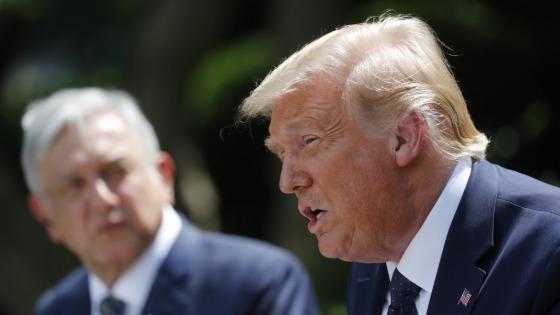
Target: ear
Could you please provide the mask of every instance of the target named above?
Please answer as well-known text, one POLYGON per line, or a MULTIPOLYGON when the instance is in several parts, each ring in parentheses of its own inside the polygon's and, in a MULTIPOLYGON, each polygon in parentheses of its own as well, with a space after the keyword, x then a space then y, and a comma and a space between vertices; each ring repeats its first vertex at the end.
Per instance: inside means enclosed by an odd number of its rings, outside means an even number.
POLYGON ((419 154, 423 145, 426 126, 425 121, 422 115, 416 111, 410 111, 399 125, 396 137, 396 144, 394 148, 397 165, 401 167, 405 167, 411 163, 419 154))
POLYGON ((28 205, 35 220, 41 224, 42 224, 52 242, 57 243, 61 242, 52 223, 52 219, 51 219, 49 211, 42 200, 34 194, 30 194, 27 199, 28 205))
POLYGON ((173 159, 168 153, 164 152, 160 152, 158 159, 157 169, 161 177, 162 183, 164 187, 164 190, 167 195, 168 201, 170 204, 174 204, 175 200, 174 187, 175 169, 175 165, 173 159))

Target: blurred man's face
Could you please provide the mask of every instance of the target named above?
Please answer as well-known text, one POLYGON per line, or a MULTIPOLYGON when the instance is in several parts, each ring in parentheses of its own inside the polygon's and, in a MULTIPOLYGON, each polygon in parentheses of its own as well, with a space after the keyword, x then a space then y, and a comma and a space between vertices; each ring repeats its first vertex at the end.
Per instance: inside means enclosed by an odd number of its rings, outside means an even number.
POLYGON ((67 128, 57 137, 40 166, 41 178, 48 203, 43 203, 49 234, 54 241, 62 243, 79 257, 84 264, 95 271, 101 268, 128 268, 149 245, 156 233, 161 221, 163 205, 172 201, 172 182, 163 170, 171 163, 168 156, 163 156, 159 164, 148 161, 131 135, 122 119, 113 112, 105 111, 89 118, 85 129, 67 128))
POLYGON ((347 113, 343 112, 330 91, 315 90, 288 96, 277 103, 273 110, 269 129, 270 135, 265 144, 282 160, 282 169, 280 179, 280 188, 285 194, 293 193, 297 195, 299 211, 310 220, 307 229, 318 237, 319 249, 324 256, 350 261, 386 261, 392 254, 399 236, 400 225, 405 223, 396 202, 401 185, 395 160, 388 139, 370 137, 353 124, 347 113))

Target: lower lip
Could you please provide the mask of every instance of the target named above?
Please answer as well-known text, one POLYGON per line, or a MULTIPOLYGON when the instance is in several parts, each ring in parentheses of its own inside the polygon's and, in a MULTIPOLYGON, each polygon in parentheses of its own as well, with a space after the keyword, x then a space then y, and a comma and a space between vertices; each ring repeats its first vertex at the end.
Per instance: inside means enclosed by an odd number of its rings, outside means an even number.
POLYGON ((327 214, 326 212, 322 212, 319 218, 315 217, 314 217, 309 221, 308 225, 308 229, 310 233, 315 234, 317 231, 319 227, 319 224, 324 218, 327 214))
POLYGON ((105 232, 114 232, 120 230, 123 226, 123 224, 121 223, 119 224, 109 224, 103 225, 100 229, 100 231, 105 232))

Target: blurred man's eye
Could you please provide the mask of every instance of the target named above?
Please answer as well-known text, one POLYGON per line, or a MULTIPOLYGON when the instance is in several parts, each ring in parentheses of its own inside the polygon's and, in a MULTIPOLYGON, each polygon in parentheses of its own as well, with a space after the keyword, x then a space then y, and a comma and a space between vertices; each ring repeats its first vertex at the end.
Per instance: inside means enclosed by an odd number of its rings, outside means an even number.
POLYGON ((109 168, 103 173, 103 177, 109 182, 114 184, 120 181, 126 176, 127 172, 127 170, 123 167, 119 165, 114 165, 109 168))

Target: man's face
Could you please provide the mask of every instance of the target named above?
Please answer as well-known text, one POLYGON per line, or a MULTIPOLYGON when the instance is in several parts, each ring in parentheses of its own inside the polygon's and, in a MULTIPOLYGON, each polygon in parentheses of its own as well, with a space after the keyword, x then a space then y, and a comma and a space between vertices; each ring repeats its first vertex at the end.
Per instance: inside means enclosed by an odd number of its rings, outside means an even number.
POLYGON ((282 160, 282 169, 280 179, 280 189, 285 193, 296 193, 299 211, 310 220, 307 229, 318 237, 319 249, 324 256, 349 261, 385 261, 392 255, 399 237, 399 225, 405 223, 404 219, 395 207, 399 196, 401 183, 390 141, 386 138, 374 138, 356 127, 346 112, 342 111, 340 105, 334 103, 335 98, 326 91, 314 90, 307 93, 288 96, 277 103, 273 110, 269 129, 270 135, 265 144, 282 160))
POLYGON ((89 118, 84 129, 67 127, 58 136, 40 165, 40 174, 48 203, 44 204, 48 232, 53 241, 62 243, 79 257, 84 264, 92 269, 130 266, 149 245, 156 233, 161 221, 163 205, 172 200, 172 182, 164 174, 169 162, 165 158, 157 165, 147 160, 120 116, 110 111, 105 111, 89 118))

